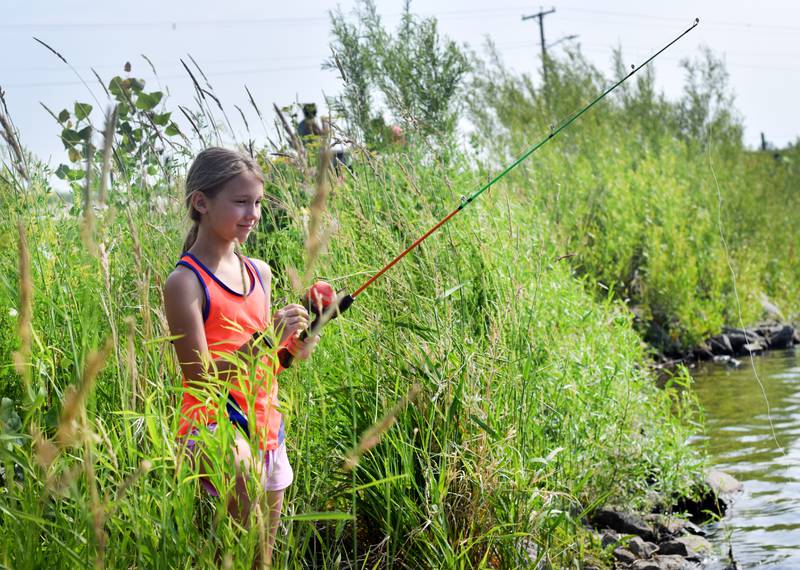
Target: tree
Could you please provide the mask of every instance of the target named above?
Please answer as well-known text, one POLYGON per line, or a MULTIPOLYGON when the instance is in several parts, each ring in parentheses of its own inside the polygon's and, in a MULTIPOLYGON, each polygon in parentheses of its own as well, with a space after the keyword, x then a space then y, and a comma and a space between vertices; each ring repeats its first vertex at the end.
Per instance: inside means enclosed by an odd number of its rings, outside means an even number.
POLYGON ((334 37, 331 47, 334 54, 325 67, 339 69, 345 85, 342 95, 333 100, 335 110, 346 119, 350 127, 363 137, 367 143, 380 139, 385 125, 376 97, 381 100, 391 115, 390 119, 401 123, 404 127, 425 137, 444 138, 453 133, 456 127, 459 96, 464 77, 470 68, 467 57, 457 44, 440 36, 435 18, 419 18, 411 13, 409 0, 405 2, 400 24, 394 35, 386 30, 377 12, 373 0, 361 0, 355 11, 356 22, 348 23, 340 9, 331 13, 332 32, 334 37))

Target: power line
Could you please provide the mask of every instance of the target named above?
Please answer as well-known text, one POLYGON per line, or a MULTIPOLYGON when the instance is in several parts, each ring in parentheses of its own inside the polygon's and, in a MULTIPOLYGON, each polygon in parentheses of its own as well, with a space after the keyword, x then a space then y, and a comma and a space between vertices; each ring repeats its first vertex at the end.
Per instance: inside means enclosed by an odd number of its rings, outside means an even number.
MULTIPOLYGON (((309 60, 322 61, 330 55, 303 55, 300 56, 264 57, 256 58, 243 58, 204 60, 202 64, 207 65, 225 64, 246 63, 280 62, 293 61, 307 61, 309 60)), ((67 71, 63 65, 58 66, 14 68, 0 68, 0 73, 39 72, 67 71)), ((77 69, 86 71, 97 70, 114 70, 119 71, 122 67, 118 64, 108 65, 73 65, 77 69)), ((170 63, 160 65, 165 66, 170 66, 181 67, 178 63, 170 63)))
MULTIPOLYGON (((173 27, 195 27, 246 26, 270 24, 317 24, 330 22, 328 16, 306 16, 302 17, 254 18, 203 20, 173 20, 126 22, 117 21, 91 22, 64 22, 60 23, 48 22, 39 23, 35 22, 15 24, 0 24, 0 30, 79 30, 98 28, 131 28, 135 29, 173 27)), ((642 19, 666 22, 685 22, 688 18, 656 15, 633 12, 598 10, 564 6, 559 6, 562 11, 604 16, 642 19)), ((432 13, 418 13, 422 17, 455 18, 474 16, 483 18, 488 15, 510 14, 525 9, 523 5, 496 8, 451 10, 432 13)), ((754 30, 800 32, 800 27, 796 26, 765 24, 756 24, 744 21, 716 21, 704 18, 704 28, 715 27, 736 27, 754 30)), ((387 18, 401 17, 402 13, 394 13, 383 16, 387 18)), ((596 18, 588 21, 597 22, 596 18)))
MULTIPOLYGON (((631 12, 622 12, 575 8, 568 8, 562 7, 562 10, 574 12, 578 12, 597 15, 621 17, 631 17, 669 22, 685 22, 686 18, 653 15, 631 12)), ((750 22, 724 21, 717 21, 709 20, 704 18, 703 27, 714 26, 737 27, 752 29, 759 29, 775 31, 789 31, 796 32, 800 31, 800 27, 792 26, 765 24, 754 24, 750 22)))
MULTIPOLYGON (((213 72, 206 72, 205 75, 210 77, 257 73, 287 72, 312 70, 320 70, 320 66, 316 65, 314 66, 301 66, 270 68, 259 68, 213 72)), ((79 80, 69 80, 67 81, 39 82, 30 83, 10 84, 1 86, 5 89, 17 89, 39 87, 50 87, 74 85, 80 85, 83 83, 79 80)), ((168 75, 158 75, 157 79, 184 79, 188 76, 180 74, 172 74, 168 75)), ((144 78, 145 80, 156 79, 156 76, 144 78)))
MULTIPOLYGON (((321 70, 319 65, 308 65, 306 66, 299 66, 264 68, 262 67, 238 70, 214 71, 205 72, 210 77, 243 75, 255 73, 271 73, 316 70, 321 70)), ((33 82, 1 85, 6 89, 22 89, 40 87, 54 87, 76 85, 82 85, 81 80, 67 80, 63 81, 33 82)), ((725 61, 726 66, 737 68, 745 68, 766 71, 776 71, 796 73, 800 72, 800 68, 750 64, 733 61, 725 61)), ((612 51, 615 47, 604 44, 581 43, 581 47, 584 51, 597 54, 612 51)), ((514 42, 506 44, 500 44, 496 46, 506 51, 512 51, 522 49, 529 49, 537 44, 528 42, 514 42)), ((157 75, 157 79, 183 79, 187 77, 182 74, 157 75)), ((647 47, 639 46, 626 46, 637 55, 647 50, 647 47)), ((662 57, 662 61, 669 61, 679 63, 684 58, 662 57)), ((143 78, 147 80, 156 79, 155 75, 143 78)), ((235 63, 238 60, 226 60, 235 63)))

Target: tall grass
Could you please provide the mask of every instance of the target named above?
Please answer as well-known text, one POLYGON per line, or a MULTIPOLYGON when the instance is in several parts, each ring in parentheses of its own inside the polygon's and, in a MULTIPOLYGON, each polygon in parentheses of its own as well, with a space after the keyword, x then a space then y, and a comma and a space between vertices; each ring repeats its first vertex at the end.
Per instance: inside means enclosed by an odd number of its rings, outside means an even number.
MULTIPOLYGON (((652 132, 645 122, 622 127, 610 104, 594 113, 456 218, 361 296, 349 312, 331 323, 314 358, 279 377, 290 455, 297 481, 288 490, 276 564, 288 567, 525 567, 541 561, 553 567, 578 567, 585 558, 608 565, 608 556, 584 526, 584 516, 602 504, 668 508, 675 496, 690 491, 704 460, 684 443, 699 428, 697 412, 680 373, 665 389, 656 389, 645 346, 624 297, 639 305, 641 322, 657 324, 677 343, 689 343, 730 317, 730 291, 713 218, 718 197, 708 189, 706 158, 717 159, 731 235, 759 248, 764 232, 730 214, 730 202, 743 209, 796 181, 796 169, 735 148, 699 155, 687 141, 652 132), (739 193, 737 174, 762 183, 739 193)), ((158 155, 135 146, 117 149, 105 207, 96 204, 88 232, 85 196, 104 188, 104 152, 82 148, 92 184, 77 187, 69 205, 51 191, 46 167, 31 160, 28 181, 6 166, 0 190, 0 299, 0 392, 4 399, 0 453, 3 470, 0 564, 9 567, 248 567, 265 525, 262 516, 243 529, 198 489, 197 477, 175 442, 181 381, 162 312, 161 285, 180 253, 185 225, 180 186, 186 155, 174 154, 144 175, 130 166, 158 155), (18 222, 27 229, 32 307, 29 344, 16 332, 27 317, 19 292, 27 289, 18 222), (29 389, 10 363, 15 351, 23 374, 30 371, 29 389), (73 438, 58 438, 69 419, 73 438), (104 367, 93 354, 103 346, 104 367)), ((312 168, 253 148, 267 173, 267 189, 274 197, 246 251, 269 262, 276 277, 275 302, 294 301, 288 268, 302 268, 313 253, 316 276, 350 291, 454 206, 461 195, 484 181, 487 172, 457 147, 433 155, 422 145, 391 154, 353 153, 351 171, 330 189, 326 209, 312 209, 312 168), (324 247, 312 236, 331 234, 324 247)), ((492 110, 504 128, 481 144, 487 164, 513 152, 550 113, 524 84, 508 78, 492 110)), ((796 257, 768 259, 739 248, 733 253, 746 300, 763 284, 771 297, 787 302, 796 257)), ((588 69, 550 87, 566 106, 600 80, 588 69)), ((177 134, 154 133, 142 119, 143 136, 150 146, 177 134)), ((127 110, 117 121, 137 121, 139 111, 127 110)))
MULTIPOLYGON (((674 393, 656 390, 643 365, 643 350, 625 309, 611 299, 598 303, 566 264, 555 260, 563 252, 549 239, 550 223, 509 185, 452 224, 363 296, 345 317, 332 322, 313 361, 281 376, 291 457, 298 477, 288 493, 285 528, 279 537, 280 564, 331 567, 350 565, 460 567, 528 564, 524 540, 539 544, 539 555, 558 566, 583 556, 582 513, 603 502, 641 503, 643 487, 655 479, 665 497, 686 489, 697 458, 682 445, 688 428, 670 414, 674 393), (352 469, 345 464, 363 434, 416 386, 421 390, 412 403, 397 408, 393 425, 373 440, 352 469)), ((12 567, 39 567, 65 560, 80 566, 103 560, 108 567, 210 565, 220 550, 242 568, 257 541, 257 526, 240 530, 221 509, 203 507, 189 465, 181 461, 175 441, 179 377, 161 310, 160 283, 178 256, 183 227, 180 189, 174 186, 163 210, 146 201, 128 200, 126 206, 98 210, 94 237, 102 253, 93 256, 80 239, 83 216, 64 212, 42 181, 28 188, 23 201, 6 190, 2 199, 29 227, 34 299, 31 402, 12 375, 2 391, 26 418, 20 433, 4 432, 9 460, 23 469, 3 497, 3 564, 12 567), (35 427, 52 440, 70 386, 78 383, 90 353, 110 336, 116 340, 85 401, 85 453, 62 452, 43 466, 29 440, 35 427)), ((339 226, 318 262, 318 276, 350 289, 452 205, 457 188, 473 186, 478 178, 464 163, 439 165, 412 154, 389 159, 355 158, 352 175, 333 190, 324 223, 339 226)), ((307 197, 302 173, 289 164, 271 163, 266 169, 283 210, 267 212, 263 231, 248 246, 248 253, 268 259, 278 277, 276 297, 289 297, 285 268, 302 266, 307 197)), ((17 347, 8 310, 18 308, 17 249, 4 248, 2 301, 5 359, 17 347)), ((13 221, 4 217, 2 234, 14 236, 13 221)))
MULTIPOLYGON (((764 317, 761 300, 767 298, 780 307, 786 319, 797 318, 800 307, 796 293, 800 274, 800 260, 793 244, 798 242, 797 147, 791 147, 779 153, 748 151, 742 143, 743 128, 728 91, 723 65, 709 51, 684 63, 688 77, 683 98, 671 102, 656 90, 654 70, 646 70, 566 132, 516 174, 514 184, 528 189, 532 207, 545 210, 547 218, 556 221, 554 239, 567 251, 576 254, 569 260, 576 270, 628 302, 638 317, 638 329, 650 343, 663 352, 677 354, 692 348, 727 325, 739 326, 740 322, 729 261, 737 278, 743 321, 747 326, 764 317), (731 247, 726 253, 722 236, 731 247)), ((531 144, 531 132, 543 136, 554 119, 566 116, 609 83, 577 50, 562 60, 550 62, 549 90, 534 89, 531 77, 512 75, 496 58, 478 68, 471 92, 471 115, 478 128, 475 134, 490 164, 505 162, 531 144)))

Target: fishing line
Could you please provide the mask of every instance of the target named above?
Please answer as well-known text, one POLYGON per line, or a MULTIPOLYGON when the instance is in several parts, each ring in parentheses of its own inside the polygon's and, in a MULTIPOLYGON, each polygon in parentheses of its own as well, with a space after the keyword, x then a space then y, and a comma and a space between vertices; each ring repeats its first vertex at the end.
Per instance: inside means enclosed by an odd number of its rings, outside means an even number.
POLYGON ((717 215, 718 229, 726 260, 732 279, 733 291, 735 299, 740 327, 744 333, 752 369, 766 406, 768 419, 772 436, 778 450, 785 456, 787 455, 785 450, 778 441, 772 417, 770 404, 762 381, 756 367, 753 351, 750 347, 750 337, 744 325, 739 295, 738 295, 736 274, 732 262, 722 224, 722 199, 721 190, 716 173, 714 169, 711 154, 711 145, 712 135, 711 126, 709 125, 707 131, 706 153, 711 173, 715 184, 717 195, 717 215))
MULTIPOLYGON (((568 117, 559 124, 551 126, 550 133, 524 153, 487 183, 468 197, 462 196, 460 204, 360 286, 354 293, 341 295, 331 303, 320 303, 314 312, 315 318, 309 327, 301 333, 299 340, 303 340, 309 336, 317 334, 326 323, 349 308, 357 297, 393 266, 483 193, 500 180, 558 134, 641 69, 699 25, 699 18, 695 18, 693 24, 638 66, 631 65, 631 71, 620 79, 585 106, 568 117)), ((292 364, 293 357, 287 348, 279 351, 278 358, 285 369, 292 364)))
POLYGON ((563 121, 557 128, 551 126, 551 132, 539 142, 532 147, 481 188, 468 197, 463 197, 459 206, 442 219, 384 267, 357 289, 351 296, 354 299, 389 269, 407 254, 419 245, 428 237, 473 201, 550 140, 571 124, 601 100, 642 68, 696 27, 700 23, 697 17, 692 25, 669 43, 637 67, 631 66, 632 70, 626 75, 584 107, 563 121))

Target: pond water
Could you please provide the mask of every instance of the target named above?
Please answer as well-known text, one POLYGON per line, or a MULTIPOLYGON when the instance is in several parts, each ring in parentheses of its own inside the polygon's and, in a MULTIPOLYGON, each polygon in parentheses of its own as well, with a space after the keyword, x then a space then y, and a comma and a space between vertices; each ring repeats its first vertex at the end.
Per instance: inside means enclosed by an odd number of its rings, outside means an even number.
POLYGON ((740 568, 800 569, 800 351, 771 351, 764 356, 741 359, 742 367, 734 368, 724 364, 704 364, 691 371, 695 380, 693 388, 706 412, 706 434, 693 440, 693 445, 705 446, 718 468, 731 474, 744 484, 744 491, 722 521, 711 526, 711 541, 726 550, 729 542, 740 568), (763 393, 755 374, 754 365, 763 386, 763 393))

